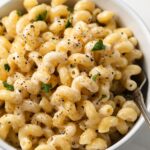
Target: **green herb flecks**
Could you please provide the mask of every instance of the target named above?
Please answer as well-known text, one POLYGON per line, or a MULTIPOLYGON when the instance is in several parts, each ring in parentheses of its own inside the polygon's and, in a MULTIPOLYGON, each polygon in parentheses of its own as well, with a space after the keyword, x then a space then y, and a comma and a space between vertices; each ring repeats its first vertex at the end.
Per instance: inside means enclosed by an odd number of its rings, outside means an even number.
POLYGON ((48 84, 42 83, 41 89, 45 92, 47 93, 52 89, 52 85, 50 84, 48 84))
POLYGON ((37 16, 36 15, 35 21, 45 21, 47 17, 47 11, 44 11, 41 13, 37 16))
POLYGON ((92 80, 95 81, 96 81, 98 76, 100 75, 98 74, 96 74, 92 76, 92 80))
POLYGON ((10 67, 9 64, 4 64, 4 68, 8 73, 10 71, 10 67))
POLYGON ((69 9, 67 10, 71 12, 71 13, 75 10, 71 7, 66 8, 69 9))
POLYGON ((9 84, 5 81, 4 80, 3 85, 6 89, 10 91, 14 91, 14 86, 9 84))
POLYGON ((102 95, 102 99, 106 98, 108 96, 106 95, 102 95))
POLYGON ((103 42, 104 41, 100 40, 97 42, 96 43, 92 49, 92 51, 98 51, 103 50, 107 47, 103 44, 103 42))
POLYGON ((22 16, 23 14, 23 12, 19 10, 17 10, 17 12, 18 16, 22 16))
POLYGON ((66 28, 72 27, 72 23, 71 23, 70 19, 68 19, 66 24, 65 27, 66 28))

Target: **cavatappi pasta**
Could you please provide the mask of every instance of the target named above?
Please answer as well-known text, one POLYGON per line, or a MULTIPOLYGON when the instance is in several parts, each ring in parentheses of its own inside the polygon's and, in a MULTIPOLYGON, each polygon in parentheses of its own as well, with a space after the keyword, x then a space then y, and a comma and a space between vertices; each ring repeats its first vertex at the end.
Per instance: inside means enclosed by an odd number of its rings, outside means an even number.
POLYGON ((127 98, 123 95, 124 91, 133 91, 137 88, 137 84, 132 78, 132 76, 138 75, 142 69, 134 61, 142 57, 142 53, 137 48, 138 43, 131 30, 126 27, 118 27, 115 15, 112 11, 99 9, 91 0, 81 0, 77 2, 72 10, 65 4, 66 0, 52 0, 50 5, 46 4, 39 4, 37 0, 24 0, 24 6, 27 12, 23 14, 17 10, 12 11, 9 15, 1 19, 0 28, 0 138, 6 141, 16 148, 24 150, 97 150, 104 150, 117 141, 128 132, 140 115, 140 111, 132 99, 127 98))

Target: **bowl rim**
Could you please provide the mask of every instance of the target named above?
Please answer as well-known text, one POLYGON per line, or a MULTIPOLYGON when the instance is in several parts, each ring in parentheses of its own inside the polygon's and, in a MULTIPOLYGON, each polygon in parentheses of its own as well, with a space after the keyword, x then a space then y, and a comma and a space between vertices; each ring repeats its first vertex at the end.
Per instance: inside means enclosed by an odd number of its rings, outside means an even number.
MULTIPOLYGON (((147 25, 139 14, 124 0, 120 1, 121 0, 112 0, 113 2, 118 3, 119 6, 122 7, 131 13, 132 17, 141 25, 138 26, 141 26, 143 31, 145 30, 145 34, 148 39, 150 39, 150 30, 147 25)), ((140 117, 135 124, 131 130, 121 139, 119 141, 108 148, 106 149, 109 150, 114 150, 127 143, 133 135, 138 134, 137 131, 140 130, 145 121, 142 115, 140 117)), ((147 104, 147 108, 149 111, 150 107, 150 104, 147 104)), ((150 90, 148 86, 147 95, 150 93, 150 90)), ((145 100, 148 101, 148 99, 145 100)))
MULTIPOLYGON (((123 8, 127 11, 129 11, 134 19, 140 24, 139 26, 143 28, 141 29, 145 32, 145 36, 149 39, 150 39, 150 30, 147 25, 139 14, 124 0, 120 1, 121 0, 110 0, 112 1, 118 5, 118 7, 122 7, 123 8)), ((141 128, 144 123, 144 119, 142 115, 141 115, 139 119, 138 119, 136 123, 130 131, 121 139, 119 141, 108 148, 106 149, 109 150, 114 150, 120 147, 121 146, 122 146, 128 141, 129 141, 130 138, 134 136, 133 135, 137 134, 136 132, 141 128)), ((0 140, 0 143, 2 143, 2 145, 0 145, 0 148, 3 148, 4 150, 10 148, 8 149, 13 150, 15 149, 11 146, 10 146, 5 142, 0 140)), ((6 1, 1 1, 0 4, 0 8, 2 7, 6 4, 10 3, 12 1, 10 0, 4 0, 6 1)), ((148 88, 147 94, 150 94, 150 88, 148 88)), ((148 111, 150 108, 150 104, 147 105, 148 111)), ((94 1, 98 1, 100 0, 96 0, 94 1)), ((148 102, 148 99, 147 100, 148 102)))

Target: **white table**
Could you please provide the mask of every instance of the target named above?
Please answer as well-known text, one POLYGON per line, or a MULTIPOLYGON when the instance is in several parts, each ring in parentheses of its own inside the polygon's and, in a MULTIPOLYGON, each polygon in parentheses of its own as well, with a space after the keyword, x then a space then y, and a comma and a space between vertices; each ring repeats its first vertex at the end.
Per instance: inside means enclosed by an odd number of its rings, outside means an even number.
MULTIPOLYGON (((147 125, 144 125, 136 137, 126 145, 125 144, 124 148, 118 149, 119 150, 150 150, 150 130, 147 125)), ((140 16, 144 21, 149 28, 150 30, 150 0, 126 0, 126 1, 140 16)))

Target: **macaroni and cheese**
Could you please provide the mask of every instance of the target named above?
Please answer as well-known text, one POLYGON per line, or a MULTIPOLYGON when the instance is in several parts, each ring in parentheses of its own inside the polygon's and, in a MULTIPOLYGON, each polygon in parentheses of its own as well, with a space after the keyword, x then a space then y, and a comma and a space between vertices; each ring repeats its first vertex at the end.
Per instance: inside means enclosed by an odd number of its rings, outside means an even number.
POLYGON ((142 52, 137 48, 138 42, 133 33, 128 27, 119 27, 117 23, 116 14, 109 10, 104 10, 96 7, 95 3, 89 0, 79 0, 71 10, 66 4, 66 0, 52 0, 50 5, 44 3, 40 4, 37 0, 24 0, 24 5, 26 13, 16 10, 12 11, 9 15, 1 19, 0 28, 0 124, 0 138, 6 141, 18 149, 27 150, 70 150, 74 149, 85 150, 104 150, 116 142, 129 131, 139 117, 140 112, 134 100, 124 95, 124 91, 133 91, 137 88, 137 84, 132 77, 141 73, 141 67, 134 62, 142 57, 142 52))

